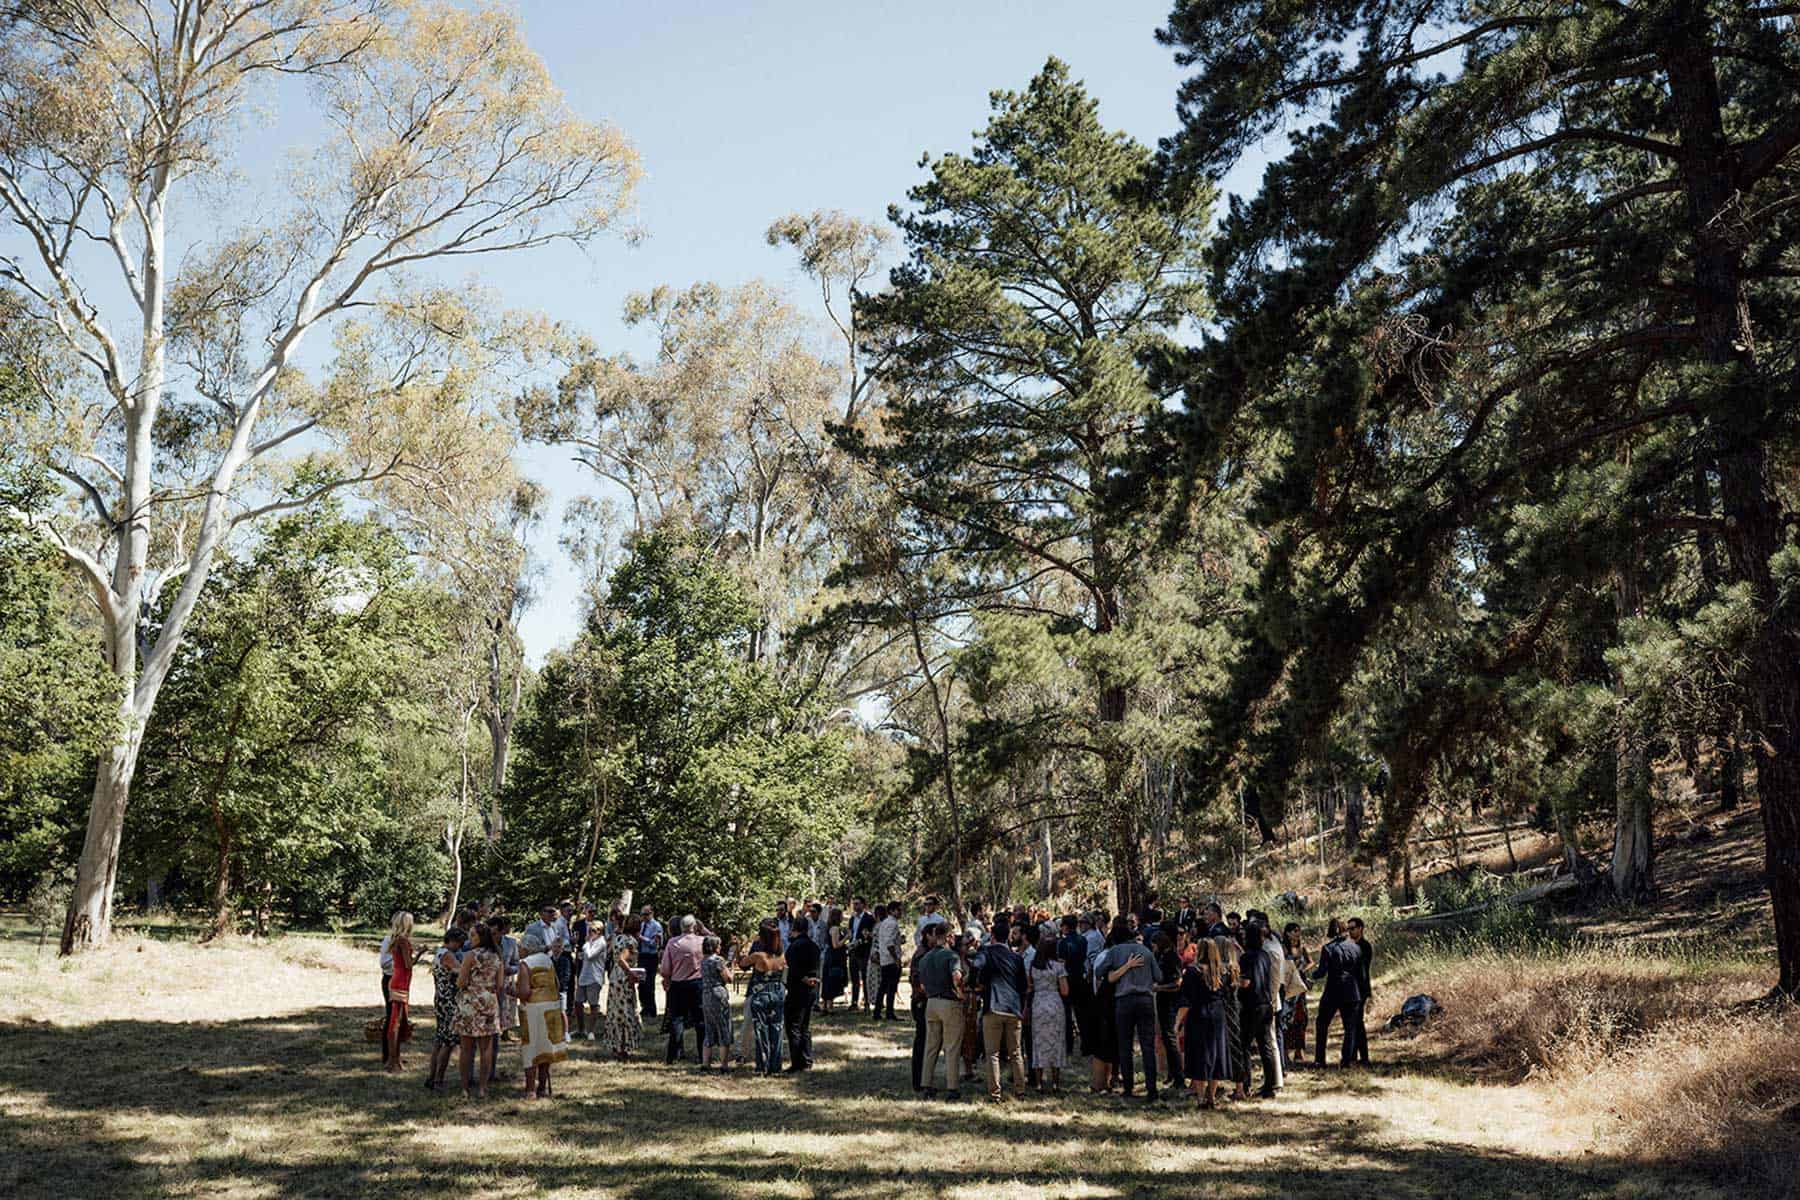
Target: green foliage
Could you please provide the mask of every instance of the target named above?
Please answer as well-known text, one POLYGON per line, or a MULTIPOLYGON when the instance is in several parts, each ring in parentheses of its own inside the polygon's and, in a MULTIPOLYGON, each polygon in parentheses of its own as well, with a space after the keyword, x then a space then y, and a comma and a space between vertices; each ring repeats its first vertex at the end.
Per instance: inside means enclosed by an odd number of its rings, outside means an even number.
MULTIPOLYGON (((1540 788, 1547 807, 1587 807, 1641 787, 1648 752, 1679 747, 1691 763, 1703 738, 1728 762, 1740 709, 1760 714, 1762 738, 1787 737, 1800 696, 1792 670, 1800 629, 1786 591, 1800 426, 1791 400, 1797 291, 1783 262, 1800 234, 1789 208, 1800 117, 1791 31, 1731 6, 1469 3, 1299 5, 1258 0, 1181 0, 1161 36, 1191 73, 1180 89, 1182 128, 1166 147, 1174 173, 1216 178, 1268 132, 1286 126, 1289 145, 1221 225, 1211 276, 1219 321, 1183 363, 1186 403, 1144 472, 1177 510, 1255 445, 1271 456, 1248 514, 1271 538, 1261 580, 1237 623, 1229 683, 1210 706, 1197 768, 1208 775, 1244 771, 1258 794, 1279 797, 1321 761, 1383 760, 1393 778, 1375 845, 1395 856, 1426 802, 1473 804, 1491 784, 1540 788), (1542 753, 1542 773, 1495 749, 1510 740, 1542 753)), ((1777 888, 1785 976, 1800 970, 1800 872, 1777 888)), ((1790 815, 1800 803, 1789 750, 1764 755, 1765 791, 1790 815)))
POLYGON ((96 635, 86 620, 54 550, 5 512, 10 508, 27 509, 42 493, 21 473, 0 469, 0 711, 8 715, 0 724, 0 899, 15 902, 28 895, 44 875, 59 876, 73 866, 85 820, 94 754, 113 733, 118 719, 117 687, 92 649, 96 635))
POLYGON ((230 907, 246 902, 313 922, 336 915, 380 923, 398 906, 428 911, 441 900, 447 875, 435 829, 395 803, 387 785, 391 749, 426 732, 429 716, 415 690, 442 639, 429 593, 415 579, 399 542, 376 522, 349 518, 329 504, 278 521, 249 555, 219 563, 147 732, 141 780, 128 825, 139 878, 177 871, 190 901, 212 896, 222 880, 230 907))
POLYGON ((732 576, 699 540, 666 531, 643 536, 611 578, 608 596, 573 649, 547 662, 529 715, 521 722, 513 783, 506 800, 509 823, 505 861, 489 876, 491 890, 524 903, 574 892, 583 880, 589 897, 611 897, 628 888, 665 912, 698 911, 720 922, 740 922, 776 894, 809 886, 811 870, 829 867, 834 847, 848 825, 848 758, 844 738, 835 731, 818 732, 816 715, 804 700, 783 690, 764 667, 746 659, 756 611, 732 576))

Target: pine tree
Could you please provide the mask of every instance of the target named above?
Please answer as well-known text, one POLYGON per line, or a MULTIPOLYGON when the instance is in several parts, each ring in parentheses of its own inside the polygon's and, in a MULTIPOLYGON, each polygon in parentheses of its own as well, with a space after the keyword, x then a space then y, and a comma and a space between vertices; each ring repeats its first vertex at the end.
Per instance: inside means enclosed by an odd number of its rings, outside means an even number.
POLYGON ((1132 697, 1124 599, 1154 542, 1154 531, 1113 489, 1141 448, 1141 434, 1166 397, 1150 382, 1146 360, 1173 352, 1176 331, 1205 312, 1197 261, 1212 196, 1207 188, 1164 188, 1147 149, 1101 126, 1095 102, 1054 58, 1023 92, 993 95, 993 116, 971 152, 927 161, 930 177, 909 192, 912 209, 889 211, 910 255, 886 292, 858 299, 858 322, 875 339, 876 380, 886 395, 877 433, 844 430, 843 443, 895 491, 909 542, 923 558, 951 558, 968 608, 1026 614, 1082 639, 1090 709, 1084 724, 1112 821, 1106 837, 1120 905, 1132 905, 1145 891, 1141 820, 1128 778, 1132 756, 1122 734, 1132 697), (1054 580, 1061 594, 1047 603, 1027 593, 1039 580, 1054 580))
POLYGON ((1673 543, 1714 539, 1756 620, 1745 651, 1744 691, 1760 742, 1757 763, 1783 992, 1800 988, 1800 619, 1790 582, 1799 559, 1782 472, 1794 456, 1792 248, 1800 219, 1793 169, 1800 160, 1800 61, 1787 6, 1716 5, 1680 0, 1626 6, 1368 2, 1319 5, 1195 0, 1178 6, 1163 36, 1194 71, 1181 90, 1183 129, 1168 157, 1181 172, 1216 172, 1279 123, 1303 112, 1328 112, 1267 175, 1261 195, 1233 212, 1219 271, 1225 335, 1194 358, 1181 448, 1196 468, 1216 459, 1235 417, 1253 414, 1291 439, 1283 469, 1263 508, 1289 548, 1304 545, 1332 567, 1326 586, 1289 587, 1296 554, 1276 555, 1257 648, 1238 673, 1238 697, 1251 702, 1305 677, 1310 707, 1329 711, 1367 639, 1423 588, 1448 555, 1499 551, 1521 592, 1547 599, 1598 569, 1616 574, 1673 543), (1512 505, 1539 514, 1496 540, 1469 540, 1483 514, 1512 505))

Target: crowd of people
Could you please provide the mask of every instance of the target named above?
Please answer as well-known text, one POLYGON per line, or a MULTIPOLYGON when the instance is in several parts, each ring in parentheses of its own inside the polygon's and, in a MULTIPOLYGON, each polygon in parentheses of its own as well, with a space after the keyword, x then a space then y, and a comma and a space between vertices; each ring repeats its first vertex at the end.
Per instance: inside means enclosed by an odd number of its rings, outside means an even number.
POLYGON ((1314 1031, 1313 1066, 1323 1068, 1332 1023, 1341 1024, 1341 1065, 1369 1062, 1363 1010, 1371 992, 1373 949, 1360 919, 1330 919, 1323 944, 1310 950, 1300 924, 1186 901, 1167 913, 1151 902, 1135 913, 1053 914, 1021 906, 989 916, 978 903, 954 927, 935 896, 910 920, 901 901, 869 906, 858 896, 846 911, 829 900, 779 902, 751 936, 717 934, 693 914, 665 927, 651 906, 599 916, 593 905, 545 905, 517 938, 497 902, 459 911, 434 950, 415 948, 411 913, 397 913, 381 948, 384 1065, 399 1073, 410 1030, 410 994, 414 967, 430 960, 435 1026, 425 1088, 443 1090, 454 1053, 464 1094, 483 1097, 501 1074, 502 1044, 517 1043, 525 1098, 553 1096, 552 1069, 578 1040, 621 1062, 639 1051, 647 1021, 660 1021, 667 1065, 691 1058, 701 1071, 805 1072, 813 1066, 812 1018, 841 1011, 893 1022, 903 973, 910 983, 912 1089, 923 1098, 960 1099, 964 1085, 979 1083, 993 1101, 1022 1098, 1029 1090, 1060 1094, 1074 1059, 1088 1059, 1091 1092, 1159 1100, 1166 1089, 1187 1090, 1202 1107, 1278 1094, 1288 1071, 1307 1065, 1306 1033, 1314 1031), (1314 982, 1322 984, 1313 1018, 1308 1011, 1314 982))

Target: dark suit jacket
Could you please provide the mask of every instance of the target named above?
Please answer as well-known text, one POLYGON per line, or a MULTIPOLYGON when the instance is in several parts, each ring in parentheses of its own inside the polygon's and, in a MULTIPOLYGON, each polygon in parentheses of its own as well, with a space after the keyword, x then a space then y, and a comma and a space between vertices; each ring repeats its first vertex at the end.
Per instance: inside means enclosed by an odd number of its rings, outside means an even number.
POLYGON ((1241 992, 1241 1004, 1244 1009, 1267 1008, 1270 991, 1272 962, 1259 946, 1245 952, 1240 959, 1240 966, 1243 976, 1249 983, 1249 987, 1241 992))
POLYGON ((802 979, 819 976, 822 954, 818 946, 808 937, 797 937, 789 944, 786 954, 789 996, 803 986, 802 979))
POLYGON ((1318 965, 1313 972, 1313 978, 1326 980, 1324 997, 1337 1004, 1360 1004, 1366 998, 1361 987, 1361 963, 1363 956, 1357 944, 1341 937, 1326 944, 1320 952, 1318 965))
POLYGON ((1373 951, 1372 943, 1368 941, 1366 937, 1360 944, 1361 953, 1359 957, 1359 981, 1361 988, 1362 998, 1365 1002, 1372 997, 1372 980, 1371 976, 1373 951))

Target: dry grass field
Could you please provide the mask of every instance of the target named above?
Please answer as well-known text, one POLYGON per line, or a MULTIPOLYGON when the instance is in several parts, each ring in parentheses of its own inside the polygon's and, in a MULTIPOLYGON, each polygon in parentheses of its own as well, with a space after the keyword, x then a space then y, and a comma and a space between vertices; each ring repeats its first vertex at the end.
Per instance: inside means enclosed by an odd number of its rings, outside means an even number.
POLYGON ((657 1053, 624 1066, 600 1061, 584 1044, 558 1074, 555 1104, 525 1104, 506 1091, 482 1103, 422 1090, 423 1055, 399 1078, 383 1075, 359 1028, 376 1009, 368 951, 314 938, 206 947, 132 937, 73 966, 14 933, 0 954, 0 1195, 27 1197, 362 1197, 445 1196, 722 1200, 915 1196, 983 1200, 1035 1197, 1560 1197, 1743 1197, 1755 1191, 1625 1144, 1607 1128, 1614 1115, 1527 1072, 1496 1072, 1457 1060, 1454 1046, 1377 1036, 1371 1074, 1298 1074, 1282 1098, 1203 1114, 1184 1104, 1151 1108, 1083 1095, 1011 1105, 924 1103, 911 1098, 907 1064, 910 1025, 874 1025, 840 1014, 817 1028, 819 1069, 799 1080, 709 1076, 661 1066, 657 1053))

